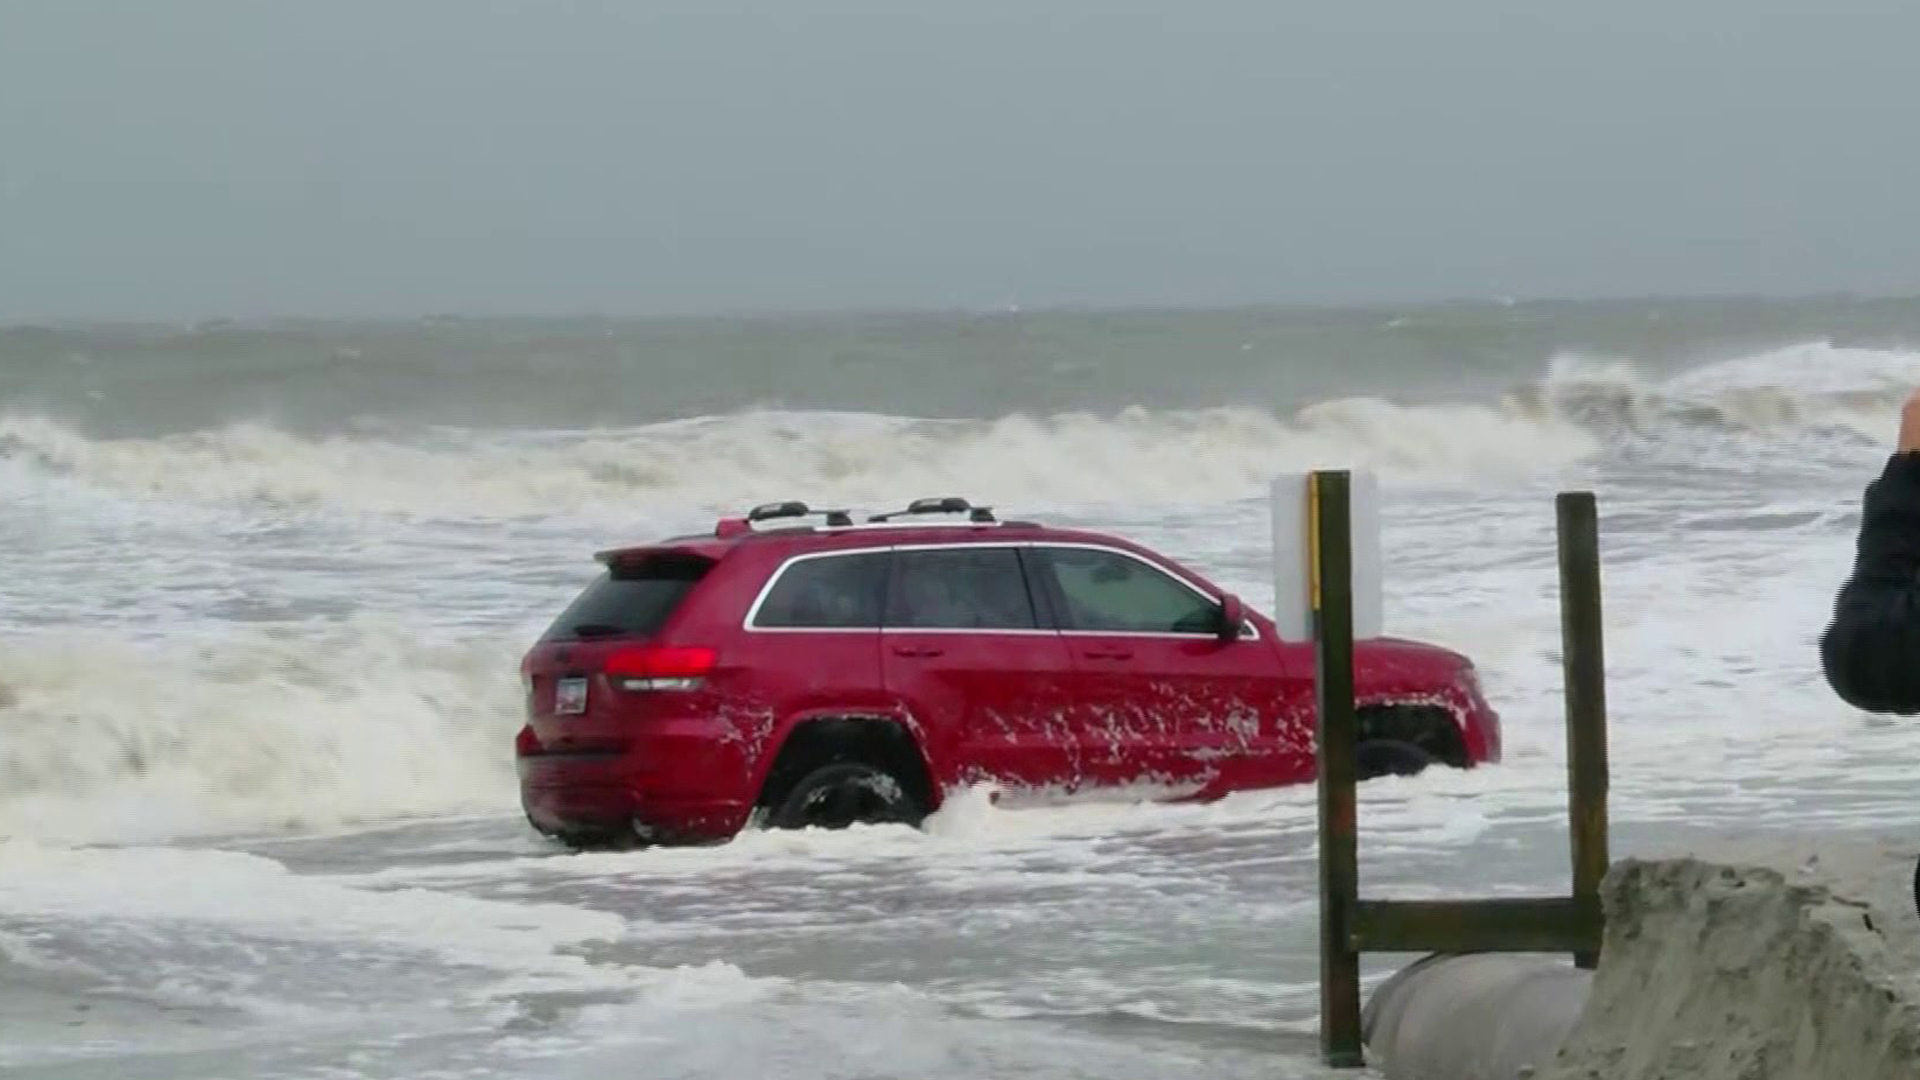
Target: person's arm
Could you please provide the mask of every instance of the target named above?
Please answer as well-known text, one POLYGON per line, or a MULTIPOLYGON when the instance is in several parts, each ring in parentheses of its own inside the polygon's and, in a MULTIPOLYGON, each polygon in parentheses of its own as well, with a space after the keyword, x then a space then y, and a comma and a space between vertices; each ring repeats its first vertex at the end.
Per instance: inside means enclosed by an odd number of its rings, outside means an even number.
POLYGON ((1920 713, 1920 396, 1918 392, 1905 407, 1899 448, 1878 478, 1867 487, 1853 573, 1837 597, 1833 620, 1819 643, 1823 669, 1830 687, 1847 703, 1865 711, 1908 715, 1920 713))

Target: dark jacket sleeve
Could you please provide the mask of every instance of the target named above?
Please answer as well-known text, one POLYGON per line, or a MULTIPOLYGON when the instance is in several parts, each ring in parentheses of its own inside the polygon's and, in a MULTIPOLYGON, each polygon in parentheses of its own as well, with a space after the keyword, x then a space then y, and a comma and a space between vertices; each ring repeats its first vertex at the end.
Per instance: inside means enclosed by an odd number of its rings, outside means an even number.
POLYGON ((1833 619, 1820 642, 1823 671, 1831 687, 1846 702, 1865 711, 1908 715, 1920 713, 1920 452, 1894 454, 1881 475, 1867 487, 1853 571, 1837 597, 1833 619))

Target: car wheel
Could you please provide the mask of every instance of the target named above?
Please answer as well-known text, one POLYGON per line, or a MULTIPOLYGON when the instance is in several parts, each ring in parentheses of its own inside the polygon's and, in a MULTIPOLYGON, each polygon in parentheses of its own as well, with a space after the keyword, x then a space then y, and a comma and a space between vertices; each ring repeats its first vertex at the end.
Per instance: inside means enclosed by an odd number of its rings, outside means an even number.
POLYGON ((1388 775, 1401 776, 1416 776, 1434 763, 1434 758, 1418 746, 1397 740, 1378 739, 1361 742, 1356 749, 1357 778, 1362 781, 1388 775))
POLYGON ((858 823, 900 823, 917 825, 925 814, 897 779, 885 770, 864 764, 842 762, 823 766, 803 776, 766 818, 768 826, 777 829, 819 828, 840 829, 858 823))

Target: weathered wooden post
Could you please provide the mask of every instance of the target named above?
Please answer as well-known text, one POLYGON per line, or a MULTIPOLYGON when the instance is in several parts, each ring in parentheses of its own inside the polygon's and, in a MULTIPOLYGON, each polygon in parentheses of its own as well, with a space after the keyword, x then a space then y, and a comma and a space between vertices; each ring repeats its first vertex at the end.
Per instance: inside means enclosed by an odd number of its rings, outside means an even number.
MULTIPOLYGON (((1556 500, 1562 623, 1562 643, 1567 736, 1573 898, 1584 923, 1597 928, 1601 923, 1599 888, 1609 866, 1607 805, 1609 777, 1600 565, 1596 499, 1590 491, 1561 493, 1556 500)), ((1584 968, 1597 967, 1598 953, 1582 949, 1574 953, 1576 964, 1584 968)))
POLYGON ((1350 473, 1324 470, 1309 476, 1308 497, 1311 602, 1316 660, 1317 752, 1319 812, 1322 1050, 1326 1063, 1337 1068, 1363 1066, 1359 955, 1353 945, 1350 925, 1358 900, 1356 723, 1353 668, 1352 556, 1350 473))
POLYGON ((1357 724, 1354 669, 1355 641, 1381 634, 1380 557, 1371 482, 1355 497, 1354 474, 1341 470, 1276 478, 1273 490, 1277 629, 1290 641, 1311 635, 1315 644, 1320 885, 1321 1047, 1326 1064, 1343 1069, 1365 1065, 1358 959, 1367 952, 1571 952, 1581 968, 1597 967, 1603 920, 1598 888, 1608 868, 1608 773, 1599 543, 1596 498, 1589 492, 1561 493, 1556 500, 1568 758, 1572 887, 1568 895, 1455 900, 1365 900, 1358 895, 1357 724), (1292 547, 1305 533, 1306 559, 1292 547), (1354 537, 1355 517, 1363 517, 1361 538, 1354 537))

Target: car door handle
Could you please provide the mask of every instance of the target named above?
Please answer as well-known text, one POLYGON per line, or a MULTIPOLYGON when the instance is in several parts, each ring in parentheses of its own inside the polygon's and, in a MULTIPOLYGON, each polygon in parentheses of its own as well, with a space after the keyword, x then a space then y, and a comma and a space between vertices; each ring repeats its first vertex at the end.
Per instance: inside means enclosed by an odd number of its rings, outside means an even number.
POLYGON ((891 648, 895 654, 902 657, 927 658, 940 656, 945 652, 942 648, 935 646, 896 644, 891 648))
POLYGON ((1130 649, 1115 647, 1086 648, 1083 655, 1092 659, 1130 659, 1133 654, 1130 649))

